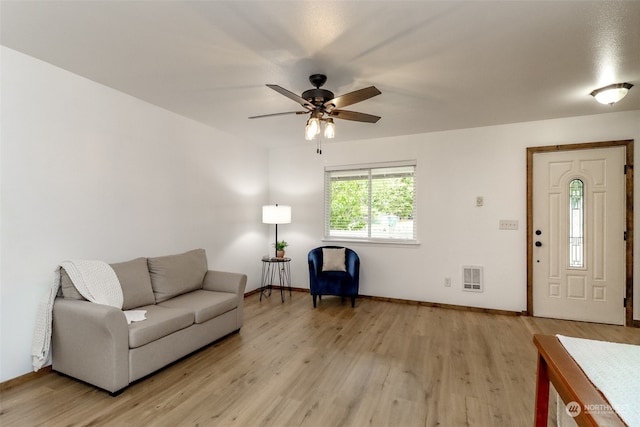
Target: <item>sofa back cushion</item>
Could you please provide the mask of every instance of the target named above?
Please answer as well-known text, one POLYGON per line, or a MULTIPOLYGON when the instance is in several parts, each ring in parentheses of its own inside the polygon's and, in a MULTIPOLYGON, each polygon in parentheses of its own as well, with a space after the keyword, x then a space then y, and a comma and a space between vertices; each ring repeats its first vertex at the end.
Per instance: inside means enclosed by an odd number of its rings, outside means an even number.
MULTIPOLYGON (((125 262, 110 264, 114 271, 122 288, 123 296, 123 310, 128 310, 146 305, 155 304, 155 298, 151 284, 150 274, 148 270, 146 258, 138 258, 125 262)), ((60 281, 63 297, 67 299, 86 300, 79 292, 71 280, 64 268, 60 268, 60 281)))
POLYGON ((150 276, 147 265, 147 259, 142 257, 125 262, 110 264, 116 274, 121 286, 123 294, 123 310, 128 310, 146 305, 155 304, 155 299, 151 283, 150 276))
POLYGON ((75 286, 64 268, 60 268, 60 285, 64 299, 82 300, 86 300, 79 292, 75 286))
POLYGON ((152 287, 156 303, 160 303, 178 295, 198 289, 202 289, 204 277, 208 269, 206 254, 204 249, 197 249, 181 254, 157 257, 147 259, 148 268, 150 275, 152 287))

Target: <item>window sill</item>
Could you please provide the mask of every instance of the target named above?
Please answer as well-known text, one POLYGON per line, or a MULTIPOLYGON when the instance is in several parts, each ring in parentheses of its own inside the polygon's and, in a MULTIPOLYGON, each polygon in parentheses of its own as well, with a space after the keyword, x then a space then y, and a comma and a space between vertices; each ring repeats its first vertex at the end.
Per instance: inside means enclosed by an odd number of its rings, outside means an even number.
POLYGON ((330 237, 325 237, 320 241, 328 243, 350 243, 372 245, 395 246, 400 246, 404 247, 409 246, 419 246, 420 242, 417 240, 405 240, 383 239, 352 238, 330 237))

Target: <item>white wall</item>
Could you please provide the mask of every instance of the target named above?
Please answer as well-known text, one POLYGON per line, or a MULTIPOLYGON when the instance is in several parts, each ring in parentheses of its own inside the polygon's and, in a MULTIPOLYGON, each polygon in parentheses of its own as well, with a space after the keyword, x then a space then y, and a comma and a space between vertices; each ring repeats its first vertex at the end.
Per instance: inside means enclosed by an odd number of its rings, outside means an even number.
MULTIPOLYGON (((514 311, 526 311, 526 147, 533 146, 630 139, 640 143, 640 111, 572 118, 468 129, 375 140, 326 143, 321 156, 315 155, 315 144, 272 150, 270 154, 270 195, 293 208, 293 223, 282 227, 281 235, 291 244, 286 251, 292 258, 292 277, 297 286, 309 288, 306 255, 309 249, 323 244, 323 170, 325 166, 412 159, 417 159, 419 246, 378 246, 370 244, 345 244, 357 250, 362 260, 360 294, 514 311), (485 292, 481 293, 462 292, 461 287, 461 268, 464 264, 484 266, 485 292), (515 231, 498 230, 499 219, 514 219, 519 221, 519 229, 515 231), (475 207, 475 196, 484 196, 484 207, 475 207), (445 277, 452 278, 452 287, 444 287, 445 277)), ((636 238, 635 255, 635 318, 640 319, 640 253, 636 238)), ((635 209, 635 223, 640 225, 640 209, 635 209)), ((640 188, 636 172, 636 197, 640 188)))
POLYGON ((55 267, 60 261, 71 258, 100 259, 109 262, 123 261, 134 257, 164 255, 201 247, 206 249, 210 268, 243 272, 249 275, 249 289, 259 284, 260 258, 269 246, 267 239, 268 226, 261 224, 261 207, 266 201, 267 152, 238 139, 12 50, 1 47, 2 130, 1 143, 0 382, 30 372, 30 348, 37 304, 48 287, 55 267))

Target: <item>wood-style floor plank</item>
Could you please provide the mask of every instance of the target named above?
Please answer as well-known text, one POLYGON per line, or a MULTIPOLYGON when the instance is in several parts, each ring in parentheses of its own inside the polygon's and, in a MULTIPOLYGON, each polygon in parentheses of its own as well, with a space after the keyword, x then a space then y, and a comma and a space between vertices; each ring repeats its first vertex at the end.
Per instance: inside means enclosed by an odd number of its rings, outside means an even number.
MULTIPOLYGON (((191 355, 147 378, 132 385, 115 397, 94 387, 55 373, 40 376, 3 391, 0 402, 0 425, 5 426, 338 426, 528 426, 533 424, 536 365, 536 349, 532 342, 533 333, 561 334, 585 338, 640 344, 640 330, 631 328, 538 318, 496 315, 365 299, 359 299, 354 309, 348 301, 326 296, 314 310, 308 293, 295 292, 282 304, 278 294, 260 301, 257 294, 245 299, 245 325, 241 331, 191 355)), ((552 413, 550 426, 556 424, 552 413)))

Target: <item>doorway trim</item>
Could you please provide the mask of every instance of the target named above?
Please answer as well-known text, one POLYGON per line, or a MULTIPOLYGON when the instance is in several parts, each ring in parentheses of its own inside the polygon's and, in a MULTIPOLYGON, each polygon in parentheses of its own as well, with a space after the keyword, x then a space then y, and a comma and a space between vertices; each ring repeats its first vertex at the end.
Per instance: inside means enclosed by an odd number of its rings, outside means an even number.
POLYGON ((633 203, 634 195, 633 178, 634 140, 620 140, 618 141, 608 141, 533 147, 527 147, 527 164, 526 168, 527 180, 527 223, 526 227, 527 237, 527 307, 526 314, 532 317, 533 313, 533 204, 533 158, 535 153, 581 150, 625 146, 625 203, 626 217, 625 224, 626 228, 625 263, 625 280, 626 284, 625 299, 625 326, 633 326, 640 327, 640 321, 633 322, 633 242, 634 238, 633 229, 634 222, 633 215, 633 203))

